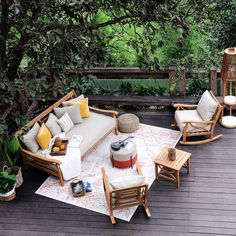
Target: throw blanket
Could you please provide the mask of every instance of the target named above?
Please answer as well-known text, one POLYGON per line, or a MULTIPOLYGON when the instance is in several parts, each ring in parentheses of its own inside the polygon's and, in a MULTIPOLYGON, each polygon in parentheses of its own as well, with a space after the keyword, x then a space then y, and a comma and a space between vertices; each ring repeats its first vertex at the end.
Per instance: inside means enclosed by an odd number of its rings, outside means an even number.
POLYGON ((79 146, 82 140, 82 136, 74 137, 73 140, 73 145, 70 145, 70 140, 67 149, 66 155, 62 156, 52 156, 49 154, 54 143, 56 137, 60 137, 62 139, 66 139, 65 133, 62 133, 50 140, 49 149, 43 151, 42 154, 43 154, 48 158, 57 160, 61 161, 61 163, 60 167, 63 175, 63 179, 66 181, 78 176, 81 172, 81 155, 79 146), (76 143, 77 139, 79 143, 76 146, 76 143))

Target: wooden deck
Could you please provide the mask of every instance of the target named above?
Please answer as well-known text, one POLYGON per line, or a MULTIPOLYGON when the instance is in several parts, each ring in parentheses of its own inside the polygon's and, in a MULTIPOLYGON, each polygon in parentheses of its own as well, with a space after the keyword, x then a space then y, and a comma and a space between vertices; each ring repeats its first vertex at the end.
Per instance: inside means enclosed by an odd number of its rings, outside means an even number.
MULTIPOLYGON (((163 181, 154 182, 149 193, 149 207, 152 214, 152 219, 146 219, 144 211, 140 206, 132 219, 129 223, 117 219, 117 225, 112 225, 108 216, 96 213, 67 204, 43 197, 35 194, 37 189, 48 176, 34 169, 29 169, 24 175, 25 183, 17 192, 17 196, 15 201, 7 203, 0 202, 0 235, 21 235, 25 236, 46 235, 58 235, 65 236, 81 235, 85 234, 90 235, 140 235, 157 236, 188 235, 192 236, 203 235, 236 235, 236 129, 224 129, 218 125, 216 132, 222 132, 224 136, 222 140, 198 146, 182 146, 178 144, 177 147, 192 153, 191 166, 191 173, 189 177, 184 173, 181 174, 181 181, 179 190, 173 184, 163 181)), ((137 113, 143 123, 169 128, 173 118, 173 112, 143 112, 137 113)))

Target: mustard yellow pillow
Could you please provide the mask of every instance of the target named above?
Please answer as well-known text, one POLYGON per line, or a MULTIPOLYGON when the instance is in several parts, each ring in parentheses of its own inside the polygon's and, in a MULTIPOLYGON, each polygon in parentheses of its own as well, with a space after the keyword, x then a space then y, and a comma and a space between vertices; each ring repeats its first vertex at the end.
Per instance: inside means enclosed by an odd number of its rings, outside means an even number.
POLYGON ((44 123, 43 123, 39 130, 39 131, 37 135, 36 139, 40 147, 44 150, 48 148, 49 146, 50 138, 51 140, 52 136, 49 130, 45 125, 44 123))
POLYGON ((70 102, 69 105, 72 106, 78 104, 80 104, 80 108, 81 116, 82 118, 86 118, 90 116, 89 108, 88 103, 88 98, 86 98, 82 100, 77 102, 70 102))

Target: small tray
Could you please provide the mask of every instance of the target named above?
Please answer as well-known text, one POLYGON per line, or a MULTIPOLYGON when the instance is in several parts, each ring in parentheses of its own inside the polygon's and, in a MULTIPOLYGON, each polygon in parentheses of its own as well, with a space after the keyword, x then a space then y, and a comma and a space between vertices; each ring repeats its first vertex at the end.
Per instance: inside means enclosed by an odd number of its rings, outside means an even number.
MULTIPOLYGON (((65 149, 63 150, 61 150, 57 152, 51 151, 50 155, 53 156, 59 156, 66 155, 68 143, 70 141, 66 140, 62 140, 62 145, 63 143, 65 145, 65 149)), ((53 144, 52 151, 54 147, 55 147, 53 144)))

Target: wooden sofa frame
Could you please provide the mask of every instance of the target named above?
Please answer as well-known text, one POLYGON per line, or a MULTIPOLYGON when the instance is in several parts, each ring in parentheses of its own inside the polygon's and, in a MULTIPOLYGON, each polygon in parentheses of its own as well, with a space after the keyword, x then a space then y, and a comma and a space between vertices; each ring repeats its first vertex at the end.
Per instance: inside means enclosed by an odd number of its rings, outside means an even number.
MULTIPOLYGON (((20 145, 20 149, 22 157, 25 167, 30 166, 34 167, 38 169, 46 172, 50 174, 59 178, 60 183, 62 187, 64 186, 64 182, 62 172, 60 166, 61 162, 57 160, 50 159, 32 152, 28 150, 22 145, 20 145)), ((44 111, 32 120, 27 124, 27 128, 31 128, 37 121, 41 124, 45 121, 49 113, 53 112, 53 109, 60 106, 64 101, 77 97, 75 92, 73 90, 58 101, 44 111)), ((90 152, 94 149, 97 144, 98 144, 112 132, 115 131, 116 134, 118 134, 118 129, 117 124, 116 122, 116 126, 110 130, 102 137, 88 150, 81 156, 81 160, 82 159, 90 152)), ((91 111, 102 114, 111 116, 116 119, 118 113, 117 111, 107 110, 100 109, 92 107, 89 107, 90 111, 91 111)), ((23 127, 21 130, 16 133, 17 138, 18 137, 23 134, 23 127)))
MULTIPOLYGON (((217 123, 221 113, 222 113, 223 107, 218 101, 212 92, 213 91, 209 91, 210 94, 213 99, 217 102, 218 106, 215 113, 212 118, 211 120, 201 121, 193 121, 189 120, 184 122, 185 126, 182 132, 183 136, 183 140, 179 143, 186 145, 193 145, 206 143, 211 142, 223 137, 222 133, 214 137, 214 130, 216 123, 217 123), (203 140, 195 141, 187 141, 187 137, 191 137, 192 136, 209 136, 209 138, 203 140), (190 131, 187 130, 190 125, 193 129, 194 130, 190 131), (194 131, 195 128, 195 130, 200 129, 198 128, 205 130, 203 131, 194 131), (208 130, 205 128, 209 125, 210 125, 210 129, 208 130)), ((172 105, 177 109, 175 110, 181 110, 193 108, 197 108, 197 105, 187 104, 176 104, 172 105)), ((176 120, 174 120, 174 122, 173 126, 178 129, 178 126, 176 120)))
MULTIPOLYGON (((147 217, 150 218, 151 216, 148 206, 148 184, 137 185, 137 186, 121 189, 111 189, 106 172, 104 167, 101 168, 101 169, 103 181, 103 185, 107 204, 111 221, 112 225, 116 223, 113 213, 113 210, 125 208, 134 206, 141 205, 144 207, 147 217)), ((138 174, 142 176, 142 172, 140 166, 138 162, 136 162, 136 169, 138 174)))

